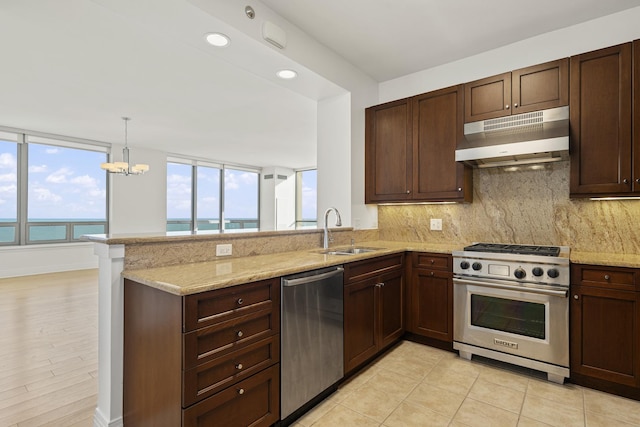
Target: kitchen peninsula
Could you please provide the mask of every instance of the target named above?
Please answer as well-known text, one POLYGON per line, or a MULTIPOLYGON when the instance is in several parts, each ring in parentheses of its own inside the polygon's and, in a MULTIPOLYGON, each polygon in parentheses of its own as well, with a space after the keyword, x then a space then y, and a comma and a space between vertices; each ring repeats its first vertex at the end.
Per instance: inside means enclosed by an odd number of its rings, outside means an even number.
MULTIPOLYGON (((88 239, 96 243, 96 253, 100 258, 100 315, 99 338, 100 345, 99 370, 102 374, 99 386, 98 411, 103 418, 114 420, 122 418, 123 333, 124 299, 123 285, 125 278, 162 291, 170 295, 181 296, 275 278, 288 274, 328 266, 360 261, 397 253, 414 252, 449 254, 469 242, 435 243, 411 241, 380 240, 379 230, 334 229, 335 246, 348 246, 354 237, 357 245, 380 249, 373 252, 356 255, 326 255, 321 253, 321 232, 315 230, 295 232, 273 232, 232 235, 204 235, 182 236, 155 235, 133 236, 92 236, 88 239), (234 257, 215 258, 215 244, 231 242, 234 246, 234 257)), ((640 268, 640 256, 572 251, 571 262, 640 268)))

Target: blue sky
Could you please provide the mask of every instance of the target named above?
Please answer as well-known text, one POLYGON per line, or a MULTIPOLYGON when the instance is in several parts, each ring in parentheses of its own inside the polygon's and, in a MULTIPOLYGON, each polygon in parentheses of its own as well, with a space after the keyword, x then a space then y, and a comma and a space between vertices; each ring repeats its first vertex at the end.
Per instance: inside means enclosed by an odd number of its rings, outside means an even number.
MULTIPOLYGON (((106 154, 97 152, 30 143, 28 147, 28 216, 30 220, 47 219, 97 219, 104 220, 106 216, 106 207, 105 172, 100 169, 100 164, 106 160, 106 154)), ((0 218, 16 219, 17 171, 17 143, 1 141, 0 146, 0 218)))
MULTIPOLYGON (((225 169, 225 215, 227 219, 250 218, 258 218, 258 173, 229 169, 225 169)), ((191 218, 191 166, 172 163, 167 163, 167 219, 184 218, 191 218)), ((219 169, 199 166, 198 171, 197 184, 198 198, 197 205, 199 218, 219 218, 220 194, 219 169)))

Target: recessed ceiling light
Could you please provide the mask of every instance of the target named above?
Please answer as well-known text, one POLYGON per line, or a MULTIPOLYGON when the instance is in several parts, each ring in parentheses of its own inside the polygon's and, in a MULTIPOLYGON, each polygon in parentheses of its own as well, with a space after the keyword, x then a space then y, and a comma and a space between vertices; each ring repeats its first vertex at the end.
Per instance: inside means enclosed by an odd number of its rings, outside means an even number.
POLYGON ((285 69, 278 71, 276 74, 279 78, 284 79, 293 79, 297 77, 297 72, 293 70, 289 69, 285 69))
POLYGON ((209 33, 205 35, 205 37, 206 41, 210 44, 217 47, 224 47, 229 45, 230 43, 230 38, 224 34, 220 33, 209 33))

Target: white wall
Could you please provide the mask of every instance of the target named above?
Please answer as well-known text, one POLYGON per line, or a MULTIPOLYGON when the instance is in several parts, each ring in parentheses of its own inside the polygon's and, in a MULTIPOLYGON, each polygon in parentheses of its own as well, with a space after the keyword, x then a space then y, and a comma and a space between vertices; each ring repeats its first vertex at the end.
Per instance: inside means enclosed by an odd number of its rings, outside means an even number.
MULTIPOLYGON (((147 150, 136 148, 130 150, 131 163, 148 163, 151 169, 143 175, 130 176, 116 175, 110 175, 110 234, 145 233, 162 232, 166 231, 166 163, 167 157, 166 153, 154 150, 147 150)), ((122 146, 113 145, 112 153, 122 152, 122 146)))
POLYGON ((296 190, 295 186, 296 172, 290 169, 279 167, 268 167, 262 169, 262 173, 260 185, 260 231, 295 229, 295 206, 296 190), (269 175, 273 176, 268 179, 264 178, 269 175), (287 179, 280 179, 283 175, 287 179))
POLYGON ((632 9, 580 24, 551 32, 454 62, 381 83, 379 89, 379 103, 385 102, 487 77, 516 69, 614 45, 640 38, 640 6, 632 9))
POLYGON ((4 278, 38 274, 94 268, 98 268, 98 260, 94 253, 94 243, 71 243, 4 247, 0 248, 0 278, 4 278))
MULTIPOLYGON (((340 213, 342 220, 342 226, 351 226, 351 122, 350 117, 351 101, 350 93, 327 99, 318 103, 318 114, 317 189, 317 209, 318 227, 324 226, 324 213, 330 207, 336 207, 340 213)), ((335 223, 335 217, 329 220, 330 228, 335 223)))

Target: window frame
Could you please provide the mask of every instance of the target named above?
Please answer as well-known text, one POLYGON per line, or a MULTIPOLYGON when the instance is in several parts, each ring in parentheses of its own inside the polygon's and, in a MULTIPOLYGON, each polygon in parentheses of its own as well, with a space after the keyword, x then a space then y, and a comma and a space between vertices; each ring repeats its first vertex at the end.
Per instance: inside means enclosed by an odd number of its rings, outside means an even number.
POLYGON ((306 169, 301 169, 295 170, 296 177, 295 190, 295 229, 305 229, 310 228, 317 229, 318 223, 317 200, 317 194, 316 197, 316 214, 315 221, 311 221, 302 217, 302 212, 303 208, 302 203, 302 192, 303 188, 302 183, 302 176, 304 172, 316 170, 316 191, 317 189, 317 168, 308 168, 306 169), (315 224, 310 224, 305 227, 304 223, 312 223, 315 222, 315 224))
POLYGON ((260 189, 262 173, 261 168, 244 165, 228 164, 205 159, 187 158, 175 155, 167 155, 167 163, 174 163, 187 165, 191 166, 191 208, 190 229, 181 231, 169 231, 167 227, 171 224, 184 224, 188 221, 170 220, 167 216, 166 221, 166 229, 167 233, 176 233, 176 234, 188 232, 198 233, 216 233, 241 232, 245 230, 253 231, 253 228, 249 229, 244 228, 246 222, 257 222, 258 227, 254 231, 260 231, 260 189), (256 199, 257 215, 256 220, 238 221, 240 228, 227 228, 227 220, 225 214, 225 171, 228 169, 249 172, 257 174, 257 190, 256 199), (218 169, 220 174, 219 181, 220 202, 219 207, 219 226, 217 230, 199 230, 198 225, 198 209, 197 202, 198 194, 197 181, 198 167, 205 167, 218 169))
POLYGON ((8 135, 15 135, 15 140, 7 139, 16 142, 17 172, 17 202, 16 222, 0 223, 0 227, 13 227, 15 231, 13 242, 0 242, 0 247, 39 245, 82 242, 81 235, 75 238, 75 227, 83 225, 104 225, 104 234, 109 234, 109 222, 110 184, 105 170, 105 221, 84 221, 80 220, 62 221, 29 221, 28 214, 28 183, 29 179, 28 162, 29 143, 96 152, 105 154, 105 161, 109 158, 111 151, 111 145, 106 143, 78 138, 62 136, 58 135, 0 126, 0 134, 8 135), (31 240, 31 227, 39 226, 65 226, 65 239, 31 240))

